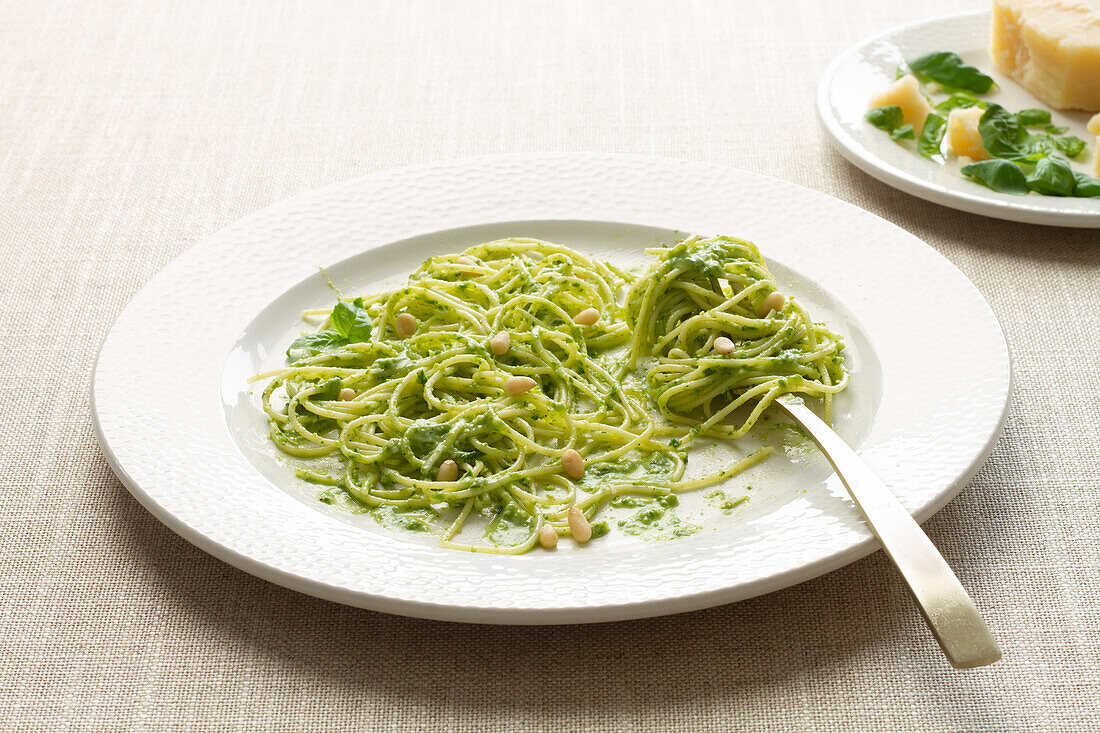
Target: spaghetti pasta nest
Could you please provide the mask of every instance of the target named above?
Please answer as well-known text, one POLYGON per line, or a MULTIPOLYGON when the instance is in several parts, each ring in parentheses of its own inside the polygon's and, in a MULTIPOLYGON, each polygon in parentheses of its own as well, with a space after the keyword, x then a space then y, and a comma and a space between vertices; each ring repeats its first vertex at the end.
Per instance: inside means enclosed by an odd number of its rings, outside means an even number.
POLYGON ((796 393, 821 398, 826 421, 831 421, 832 396, 846 388, 849 376, 843 366, 841 336, 812 320, 797 300, 772 296, 778 288, 754 243, 730 237, 691 238, 672 248, 649 249, 646 253, 658 255, 658 262, 629 290, 627 319, 635 333, 621 373, 636 366, 640 358, 654 357, 645 374, 659 411, 673 423, 696 426, 696 434, 732 440, 745 434, 774 400, 784 394, 796 393), (720 353, 716 341, 724 336, 731 344, 720 353), (742 419, 730 421, 746 405, 752 408, 742 419), (778 308, 767 308, 769 295, 778 308))

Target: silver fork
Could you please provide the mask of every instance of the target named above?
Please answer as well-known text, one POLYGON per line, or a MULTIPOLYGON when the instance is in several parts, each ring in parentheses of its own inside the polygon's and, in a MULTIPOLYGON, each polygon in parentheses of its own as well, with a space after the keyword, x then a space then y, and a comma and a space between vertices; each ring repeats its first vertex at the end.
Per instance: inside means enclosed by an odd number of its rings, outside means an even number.
POLYGON ((885 551, 900 572, 921 612, 951 664, 957 668, 970 668, 990 664, 1000 659, 1001 652, 987 625, 972 600, 942 556, 918 524, 889 490, 847 444, 823 421, 796 398, 785 394, 775 401, 810 436, 830 462, 885 551))

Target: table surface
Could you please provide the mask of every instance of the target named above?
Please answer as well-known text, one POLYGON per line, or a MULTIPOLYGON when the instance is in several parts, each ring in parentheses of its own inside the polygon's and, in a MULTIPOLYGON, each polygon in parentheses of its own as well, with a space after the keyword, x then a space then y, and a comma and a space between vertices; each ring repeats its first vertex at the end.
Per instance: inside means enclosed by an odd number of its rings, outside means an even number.
MULTIPOLYGON (((0 388, 0 729, 119 730, 732 730, 1096 730, 1100 696, 1100 472, 1100 393, 1090 388, 1100 356, 1100 233, 1008 223, 938 207, 886 187, 853 168, 828 146, 814 116, 815 83, 829 60, 851 43, 891 26, 984 3, 951 1, 813 2, 173 2, 21 2, 0 7, 0 388), (950 669, 881 552, 809 583, 741 603, 683 615, 604 625, 517 628, 435 623, 362 611, 303 596, 246 575, 185 543, 136 504, 109 469, 92 435, 87 387, 97 349, 113 320, 141 285, 190 245, 244 215, 299 192, 370 172, 450 157, 546 150, 592 150, 661 155, 730 165, 787 179, 861 206, 928 241, 974 280, 1004 324, 1014 359, 1014 403, 1001 443, 968 488, 925 526, 986 615, 1006 653, 1000 664, 968 672, 950 669)), ((944 302, 944 328, 964 328, 944 302)))

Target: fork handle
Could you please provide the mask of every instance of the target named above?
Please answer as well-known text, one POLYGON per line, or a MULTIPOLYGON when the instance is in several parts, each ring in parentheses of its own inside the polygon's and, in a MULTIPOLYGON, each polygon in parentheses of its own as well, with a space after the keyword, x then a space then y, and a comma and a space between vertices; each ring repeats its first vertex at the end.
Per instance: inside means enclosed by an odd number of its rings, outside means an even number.
POLYGON ((803 404, 784 397, 776 401, 810 436, 830 462, 885 551, 900 572, 921 612, 951 664, 957 668, 968 668, 991 664, 1001 658, 1001 652, 987 625, 970 597, 943 557, 919 525, 897 499, 850 447, 830 427, 803 404))

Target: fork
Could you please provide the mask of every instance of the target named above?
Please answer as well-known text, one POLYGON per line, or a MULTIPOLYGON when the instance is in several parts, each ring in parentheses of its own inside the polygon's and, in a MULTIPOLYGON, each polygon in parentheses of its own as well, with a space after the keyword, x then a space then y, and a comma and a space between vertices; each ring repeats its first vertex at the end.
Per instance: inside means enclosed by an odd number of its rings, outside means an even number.
POLYGON ((832 429, 797 398, 784 394, 775 401, 812 439, 831 464, 888 556, 900 572, 924 618, 951 664, 960 669, 988 665, 1000 659, 1001 652, 987 625, 970 597, 944 558, 918 524, 898 500, 848 445, 832 429))

